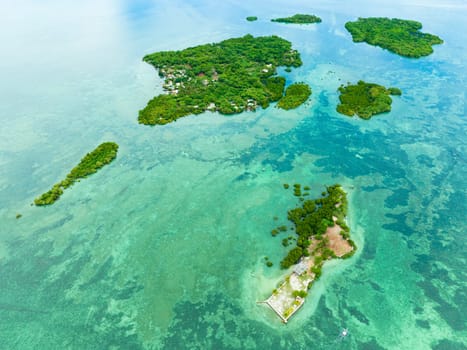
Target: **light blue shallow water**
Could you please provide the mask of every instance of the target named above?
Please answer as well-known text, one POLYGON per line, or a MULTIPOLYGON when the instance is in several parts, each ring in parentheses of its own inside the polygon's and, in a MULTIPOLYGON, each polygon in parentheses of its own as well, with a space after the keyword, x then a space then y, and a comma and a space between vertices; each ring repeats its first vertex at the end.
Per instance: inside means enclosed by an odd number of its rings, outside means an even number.
POLYGON ((322 1, 315 2, 165 1, 41 2, 24 0, 11 5, 0 3, 0 123, 0 349, 9 349, 391 349, 466 349, 466 180, 466 26, 467 6, 461 1, 368 2, 322 1), (310 104, 288 113, 274 108, 228 117, 208 113, 161 127, 138 126, 137 113, 153 95, 161 92, 161 83, 153 69, 140 61, 145 54, 160 50, 178 49, 246 34, 261 35, 277 34, 291 41, 302 54, 304 65, 287 76, 289 81, 305 81, 314 89, 310 104), (281 276, 277 266, 286 249, 268 233, 278 224, 286 223, 286 210, 296 205, 294 197, 280 187, 283 182, 309 184, 317 196, 326 185, 339 182, 349 191, 351 228, 360 249, 353 259, 328 266, 302 309, 285 327, 270 311, 254 303, 268 295, 281 276), (416 19, 424 22, 424 29, 445 39, 432 56, 412 61, 371 46, 352 43, 343 23, 359 16, 384 16, 416 19), (392 112, 366 121, 348 118, 335 113, 338 85, 361 79, 403 89, 403 96, 394 98, 392 112), (50 208, 30 207, 33 199, 63 177, 85 153, 107 139, 120 144, 118 159, 97 174, 76 185, 50 208), (324 19, 320 25, 300 27, 269 23, 269 18, 296 13, 315 13, 324 19), (267 270, 262 260, 267 254, 276 266, 267 270), (346 326, 351 334, 342 341, 337 334, 346 326), (247 15, 260 16, 258 23, 244 20, 247 15))

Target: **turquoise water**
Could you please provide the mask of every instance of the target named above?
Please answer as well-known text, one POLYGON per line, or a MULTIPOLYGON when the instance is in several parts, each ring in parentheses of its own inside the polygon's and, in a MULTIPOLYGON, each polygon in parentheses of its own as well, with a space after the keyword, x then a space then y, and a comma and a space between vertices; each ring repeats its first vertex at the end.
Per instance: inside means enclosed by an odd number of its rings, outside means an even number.
POLYGON ((432 2, 371 1, 294 1, 243 2, 239 1, 130 1, 78 2, 50 0, 44 3, 26 0, 11 5, 0 3, 0 100, 0 349, 463 349, 467 347, 466 205, 466 24, 467 7, 463 1, 432 2), (153 95, 161 92, 161 83, 155 71, 140 60, 147 53, 218 41, 250 33, 254 35, 277 34, 291 41, 302 54, 304 65, 289 75, 289 81, 305 81, 314 91, 309 104, 289 113, 273 108, 229 117, 208 113, 155 128, 137 125, 137 113, 153 95), (265 298, 282 276, 277 266, 286 250, 269 230, 286 221, 285 212, 296 203, 291 193, 282 189, 282 182, 309 184, 317 196, 325 186, 339 181, 349 193, 350 207, 349 223, 360 251, 350 261, 329 264, 300 312, 284 327, 270 310, 255 304, 265 298), (430 57, 411 61, 367 45, 352 43, 343 23, 359 16, 394 16, 421 20, 426 30, 446 40, 430 57), (360 79, 403 89, 403 96, 393 98, 393 112, 366 121, 347 118, 335 112, 339 84, 360 79), (85 153, 104 141, 116 141, 120 146, 118 160, 69 190, 51 208, 30 207, 34 198, 62 178, 85 153), (267 19, 299 12, 315 13, 324 19, 318 26, 298 27, 269 23, 267 19), (276 266, 267 269, 262 259, 267 254, 276 266), (243 20, 249 14, 261 17, 257 23, 243 20), (350 336, 339 340, 338 333, 348 327, 350 336))

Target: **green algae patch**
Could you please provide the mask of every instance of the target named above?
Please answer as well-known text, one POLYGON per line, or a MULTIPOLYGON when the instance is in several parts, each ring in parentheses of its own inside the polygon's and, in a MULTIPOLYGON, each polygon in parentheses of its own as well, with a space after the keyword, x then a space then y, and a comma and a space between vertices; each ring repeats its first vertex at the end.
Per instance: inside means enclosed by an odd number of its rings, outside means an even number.
POLYGON ((258 107, 267 108, 271 102, 277 101, 282 96, 285 78, 275 76, 278 66, 297 67, 302 65, 299 52, 293 50, 290 42, 277 36, 254 37, 250 34, 240 38, 229 39, 218 43, 202 45, 179 51, 168 51, 154 53, 146 56, 142 59, 156 68, 164 81, 163 87, 166 93, 154 97, 139 114, 138 120, 140 124, 151 125, 163 125, 192 114, 199 114, 205 111, 216 111, 225 115, 257 110, 258 107))
POLYGON ((250 16, 246 17, 246 20, 250 22, 257 21, 258 19, 258 17, 256 16, 250 16))
POLYGON ((350 116, 356 115, 363 119, 369 119, 374 115, 391 111, 392 100, 390 95, 401 95, 402 93, 400 89, 392 87, 393 88, 386 88, 380 85, 372 83, 367 83, 363 81, 359 81, 356 85, 349 84, 346 86, 340 86, 338 90, 340 94, 339 98, 340 102, 336 109, 338 113, 350 116))
POLYGON ((294 109, 298 107, 302 104, 307 101, 312 92, 310 87, 304 83, 295 83, 289 86, 288 86, 285 92, 285 96, 282 97, 277 104, 277 107, 286 110, 294 109))
POLYGON ((322 21, 321 18, 315 15, 303 14, 295 14, 295 15, 288 17, 281 18, 271 19, 272 22, 284 23, 289 24, 308 24, 319 23, 322 21))
POLYGON ((56 184, 48 191, 44 193, 39 197, 34 200, 34 204, 38 206, 50 205, 57 201, 63 193, 63 190, 73 185, 77 181, 90 175, 96 172, 107 164, 113 161, 116 157, 118 149, 118 144, 111 142, 106 142, 101 144, 94 150, 83 157, 78 165, 71 170, 66 177, 66 179, 56 184))
POLYGON ((380 18, 373 18, 359 18, 357 21, 345 23, 345 27, 351 34, 354 42, 365 42, 371 45, 380 47, 388 50, 401 56, 413 58, 417 58, 430 55, 433 51, 432 45, 442 44, 443 40, 437 36, 427 33, 419 32, 423 25, 418 21, 398 19, 380 18))

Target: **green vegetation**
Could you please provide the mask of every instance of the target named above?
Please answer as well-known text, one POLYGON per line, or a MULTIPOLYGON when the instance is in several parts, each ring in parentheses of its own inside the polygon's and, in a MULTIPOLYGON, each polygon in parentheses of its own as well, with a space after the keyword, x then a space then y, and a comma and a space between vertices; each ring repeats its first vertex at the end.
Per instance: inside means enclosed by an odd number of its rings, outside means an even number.
POLYGON ((16 219, 20 219, 22 216, 22 214, 18 214, 20 213, 16 214, 16 219))
POLYGON ((253 21, 257 21, 258 19, 258 17, 256 16, 249 16, 245 18, 247 19, 246 20, 251 22, 253 21))
POLYGON ((319 23, 322 21, 320 17, 314 15, 302 14, 296 14, 290 17, 289 17, 273 19, 270 21, 274 22, 285 23, 291 24, 289 23, 296 24, 306 24, 319 23))
POLYGON ((73 185, 77 181, 82 178, 84 178, 96 172, 101 168, 115 159, 118 149, 118 144, 111 142, 106 142, 101 144, 94 150, 83 157, 78 165, 72 169, 70 173, 66 177, 66 179, 54 185, 51 190, 50 190, 34 200, 34 205, 41 206, 53 204, 60 197, 63 192, 63 190, 73 185))
MULTIPOLYGON (((346 195, 339 184, 327 187, 324 197, 313 200, 305 200, 302 205, 288 212, 288 218, 294 225, 297 237, 296 242, 296 247, 289 251, 286 257, 282 260, 280 264, 282 268, 287 268, 297 263, 302 256, 307 256, 312 238, 318 242, 311 253, 314 258, 315 270, 311 271, 317 276, 320 269, 325 260, 336 257, 334 252, 328 248, 328 240, 322 237, 328 227, 334 226, 333 216, 337 218, 337 222, 345 232, 341 235, 356 249, 355 244, 349 239, 349 229, 344 221, 347 211, 347 202, 346 195)), ((300 188, 300 184, 295 184, 294 188, 300 188)))
POLYGON ((167 93, 154 97, 139 114, 138 122, 146 125, 165 124, 172 122, 179 118, 192 114, 199 114, 208 110, 228 114, 240 113, 246 110, 254 111, 259 106, 266 109, 271 102, 279 100, 282 96, 286 79, 275 76, 278 66, 299 67, 302 63, 299 53, 291 48, 291 43, 277 36, 257 37, 247 35, 240 38, 229 39, 219 43, 202 45, 179 51, 158 52, 145 56, 143 60, 158 69, 160 76, 165 79, 163 87, 167 93))
POLYGON ((339 113, 350 116, 357 114, 360 118, 366 119, 370 119, 373 115, 391 111, 392 98, 388 95, 399 95, 402 93, 400 89, 396 88, 391 88, 387 89, 383 86, 371 83, 367 83, 363 81, 360 81, 355 85, 348 84, 347 86, 340 86, 338 90, 340 94, 339 98, 340 102, 336 109, 339 113))
POLYGON ((292 293, 293 296, 296 297, 304 298, 309 294, 306 291, 302 290, 294 290, 292 293))
POLYGON ((289 188, 289 184, 285 183, 283 185, 284 189, 288 189, 289 188))
POLYGON ((432 45, 444 43, 442 39, 435 35, 419 32, 423 25, 419 22, 411 20, 380 18, 360 18, 354 22, 348 22, 344 25, 351 34, 354 42, 367 42, 368 44, 381 47, 399 55, 407 57, 416 58, 429 55, 433 52, 432 45))
POLYGON ((295 83, 289 86, 288 86, 285 92, 285 96, 280 99, 277 105, 277 107, 287 110, 293 109, 298 107, 306 101, 312 93, 311 88, 307 84, 303 83, 295 83))
POLYGON ((289 251, 288 255, 280 262, 281 268, 285 269, 297 263, 303 255, 303 249, 298 246, 289 251))

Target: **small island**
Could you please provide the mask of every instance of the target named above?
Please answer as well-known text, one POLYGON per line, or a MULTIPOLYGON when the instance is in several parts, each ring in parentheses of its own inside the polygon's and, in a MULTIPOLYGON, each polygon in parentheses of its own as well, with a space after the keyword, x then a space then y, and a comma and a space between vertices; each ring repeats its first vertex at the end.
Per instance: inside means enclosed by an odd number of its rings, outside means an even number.
POLYGON ((63 193, 63 190, 73 185, 77 181, 90 175, 98 171, 99 169, 113 161, 116 157, 118 149, 118 144, 111 142, 106 142, 101 144, 91 152, 85 155, 77 166, 72 169, 66 177, 66 179, 54 185, 51 190, 50 190, 34 200, 34 204, 38 206, 52 205, 63 193))
POLYGON ((277 67, 281 66, 292 67, 298 67, 302 65, 300 54, 292 48, 290 42, 277 36, 257 37, 247 35, 240 38, 229 39, 219 43, 202 45, 179 51, 168 51, 155 53, 145 56, 143 60, 153 66, 159 71, 159 76, 165 79, 163 87, 166 93, 154 97, 139 114, 138 120, 140 124, 151 125, 163 125, 192 114, 198 114, 208 111, 217 111, 222 114, 232 114, 255 110, 259 107, 267 108, 271 102, 277 101, 282 97, 285 84, 285 79, 276 75, 277 67))
POLYGON ((281 18, 271 19, 272 22, 284 23, 289 24, 308 24, 319 23, 322 21, 320 17, 314 15, 302 14, 296 14, 294 15, 289 17, 281 18))
POLYGON ((251 22, 259 20, 258 19, 258 17, 256 16, 250 16, 246 17, 246 20, 251 22))
POLYGON ((389 88, 387 89, 383 86, 372 83, 367 83, 363 81, 359 81, 356 85, 351 85, 350 83, 346 86, 341 85, 338 90, 340 94, 339 98, 340 102, 336 109, 338 113, 353 117, 355 114, 362 119, 369 119, 374 115, 391 111, 392 100, 390 95, 401 95, 401 90, 397 88, 389 88))
MULTIPOLYGON (((272 295, 263 302, 273 309, 284 323, 302 306, 309 290, 313 284, 321 275, 323 266, 326 261, 337 258, 344 259, 351 257, 356 252, 356 245, 350 238, 350 230, 346 223, 347 205, 346 193, 339 184, 327 187, 322 197, 314 200, 303 200, 303 205, 288 211, 288 220, 292 222, 295 238, 291 237, 284 239, 282 243, 286 247, 292 240, 296 242, 296 246, 289 251, 287 255, 280 263, 281 268, 286 269, 293 266, 293 270, 277 288, 273 290, 272 295)), ((273 236, 288 230, 285 226, 281 226, 273 232, 273 236)), ((294 192, 301 192, 301 184, 294 184, 294 192)))
POLYGON ((435 35, 419 32, 423 25, 419 22, 411 20, 381 18, 360 18, 354 22, 346 22, 345 27, 351 34, 354 42, 365 42, 371 45, 380 47, 388 50, 401 56, 413 58, 417 58, 430 55, 433 51, 432 45, 442 44, 443 40, 435 35))
POLYGON ((289 86, 288 86, 285 92, 285 95, 281 98, 277 104, 277 107, 286 110, 295 109, 306 101, 312 93, 311 88, 307 84, 303 83, 295 83, 289 86))

